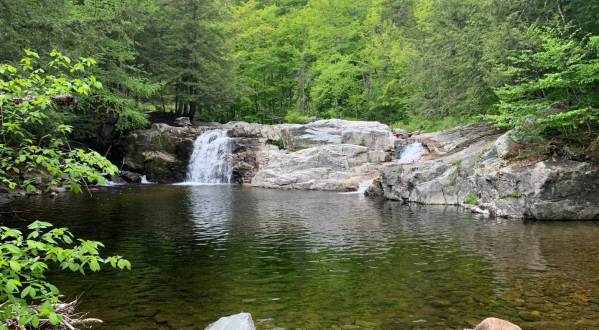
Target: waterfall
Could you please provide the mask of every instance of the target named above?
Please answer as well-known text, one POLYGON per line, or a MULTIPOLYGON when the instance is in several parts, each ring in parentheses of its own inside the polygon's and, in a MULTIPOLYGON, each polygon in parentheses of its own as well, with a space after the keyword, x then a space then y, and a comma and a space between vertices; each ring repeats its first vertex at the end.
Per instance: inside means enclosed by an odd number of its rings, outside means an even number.
POLYGON ((423 145, 419 142, 415 142, 410 144, 401 152, 400 157, 398 161, 398 163, 415 163, 419 162, 421 157, 424 153, 425 151, 423 145))
POLYGON ((233 166, 232 165, 232 153, 231 142, 227 136, 227 130, 213 130, 205 132, 196 139, 188 168, 186 182, 193 183, 227 184, 231 183, 233 166))

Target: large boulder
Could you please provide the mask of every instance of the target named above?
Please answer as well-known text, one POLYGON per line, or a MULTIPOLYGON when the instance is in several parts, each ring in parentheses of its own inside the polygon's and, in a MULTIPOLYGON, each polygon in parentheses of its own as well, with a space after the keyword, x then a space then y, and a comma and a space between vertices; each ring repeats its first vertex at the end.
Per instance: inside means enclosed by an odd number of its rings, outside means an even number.
POLYGON ((250 313, 240 313, 233 315, 229 316, 220 318, 219 320, 209 325, 205 330, 256 330, 255 326, 250 313))
POLYGON ((243 128, 247 133, 263 139, 272 140, 283 140, 286 149, 294 150, 303 147, 312 147, 333 144, 351 144, 364 146, 372 150, 388 150, 394 147, 395 136, 387 125, 377 122, 349 121, 337 119, 330 119, 328 120, 318 120, 304 125, 298 124, 264 125, 254 123, 238 122, 231 122, 221 127, 226 128, 243 128))
POLYGON ((520 327, 507 321, 501 319, 495 318, 488 318, 476 326, 473 330, 522 330, 520 327))
POLYGON ((379 165, 368 162, 368 148, 355 145, 326 145, 318 147, 310 148, 295 152, 288 152, 274 151, 269 148, 269 159, 252 179, 251 184, 255 186, 273 188, 311 190, 348 191, 357 190, 361 182, 373 180, 377 173, 379 165))

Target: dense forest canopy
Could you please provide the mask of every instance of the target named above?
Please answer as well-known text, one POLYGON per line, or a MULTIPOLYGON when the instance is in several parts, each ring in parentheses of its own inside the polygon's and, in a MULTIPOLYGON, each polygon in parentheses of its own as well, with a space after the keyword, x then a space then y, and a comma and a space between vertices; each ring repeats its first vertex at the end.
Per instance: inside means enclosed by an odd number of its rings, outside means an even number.
POLYGON ((0 57, 3 63, 17 65, 27 48, 43 56, 55 49, 71 59, 92 58, 99 62, 87 72, 103 84, 104 88, 79 98, 79 106, 62 111, 64 123, 74 127, 73 135, 80 138, 91 137, 101 141, 120 131, 145 127, 149 111, 169 112, 203 121, 241 120, 261 123, 303 122, 310 116, 356 120, 374 120, 399 126, 434 129, 434 123, 457 123, 491 118, 509 129, 538 117, 536 129, 549 129, 566 134, 582 125, 589 132, 596 129, 599 101, 598 93, 599 2, 580 0, 256 0, 225 2, 218 0, 21 0, 0 2, 0 57), (106 121, 116 125, 102 129, 106 121))

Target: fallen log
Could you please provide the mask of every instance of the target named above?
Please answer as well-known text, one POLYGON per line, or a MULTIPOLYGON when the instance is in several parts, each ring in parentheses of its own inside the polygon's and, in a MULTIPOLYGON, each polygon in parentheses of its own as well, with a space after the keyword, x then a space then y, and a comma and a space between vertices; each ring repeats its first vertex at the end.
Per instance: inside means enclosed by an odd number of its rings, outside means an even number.
MULTIPOLYGON (((102 324, 102 320, 95 318, 86 318, 87 313, 75 313, 75 309, 79 301, 74 299, 71 303, 66 303, 52 304, 54 312, 62 317, 62 321, 55 325, 52 325, 48 319, 39 319, 39 324, 36 330, 62 329, 67 330, 79 330, 79 327, 84 327, 88 328, 93 325, 102 324)), ((23 330, 30 329, 31 326, 25 327, 18 324, 19 319, 16 316, 3 320, 2 324, 6 326, 10 330, 23 330)), ((40 306, 38 305, 29 305, 28 307, 33 310, 39 310, 40 306)))

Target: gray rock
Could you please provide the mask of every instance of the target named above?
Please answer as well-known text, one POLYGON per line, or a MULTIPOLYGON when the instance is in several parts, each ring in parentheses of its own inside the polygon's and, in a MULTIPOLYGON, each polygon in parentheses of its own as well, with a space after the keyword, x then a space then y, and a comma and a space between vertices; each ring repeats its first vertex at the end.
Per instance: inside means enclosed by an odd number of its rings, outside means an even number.
POLYGON ((57 193, 64 193, 68 190, 64 187, 51 187, 50 190, 50 192, 57 193))
POLYGON ((209 325, 205 330, 256 330, 255 326, 252 319, 251 314, 247 313, 240 313, 233 315, 229 316, 220 318, 219 320, 209 325))
POLYGON ((409 133, 408 131, 403 129, 397 128, 396 128, 392 130, 393 134, 395 134, 396 137, 404 138, 408 138, 410 134, 409 133))
POLYGON ((128 182, 126 181, 118 175, 113 175, 111 176, 110 177, 110 181, 111 181, 116 184, 125 184, 128 182))
POLYGON ((366 196, 376 197, 377 196, 383 196, 384 194, 380 179, 375 179, 372 183, 366 190, 364 194, 366 196))
POLYGON ((418 134, 412 133, 414 140, 425 144, 432 153, 444 154, 460 148, 466 147, 482 139, 492 136, 497 137, 504 132, 499 131, 487 123, 476 123, 468 125, 454 128, 444 131, 430 133, 418 134))
MULTIPOLYGON (((480 130, 474 132, 478 139, 472 138, 473 143, 438 158, 413 164, 394 164, 380 168, 380 178, 384 196, 393 199, 429 204, 462 205, 474 211, 502 217, 527 218, 548 220, 567 219, 578 220, 599 219, 599 171, 590 164, 564 160, 541 161, 533 166, 519 166, 509 164, 497 156, 505 152, 510 144, 505 135, 496 140, 494 136, 479 137, 480 130), (463 199, 470 194, 476 194, 479 198, 477 205, 466 204, 463 199)), ((469 140, 465 135, 461 140, 469 140)))
POLYGON ((507 321, 501 319, 495 318, 487 318, 482 322, 475 327, 474 330, 522 330, 520 327, 507 321))
POLYGON ((321 120, 319 117, 314 116, 309 118, 309 122, 315 122, 321 120))
POLYGON ((174 122, 175 125, 178 126, 182 127, 191 126, 190 118, 188 117, 178 117, 180 118, 176 118, 174 122))
POLYGON ((268 163, 264 165, 252 179, 251 185, 260 187, 275 188, 309 190, 349 191, 358 189, 360 183, 374 179, 380 166, 368 163, 368 148, 355 145, 326 145, 306 149, 296 152, 285 152, 277 151, 272 154, 268 163))

